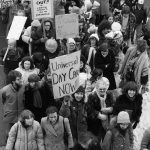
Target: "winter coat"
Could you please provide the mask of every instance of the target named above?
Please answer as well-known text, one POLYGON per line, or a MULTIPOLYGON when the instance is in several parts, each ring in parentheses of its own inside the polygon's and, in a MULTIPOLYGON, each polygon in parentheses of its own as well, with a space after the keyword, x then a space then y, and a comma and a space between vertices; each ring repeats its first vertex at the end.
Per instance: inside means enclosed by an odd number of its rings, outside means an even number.
MULTIPOLYGON (((129 18, 127 26, 124 32, 123 33, 123 37, 125 41, 129 40, 129 39, 134 37, 134 31, 136 23, 136 18, 134 14, 132 13, 130 13, 129 16, 129 18)), ((122 14, 120 14, 115 17, 115 21, 120 23, 122 26, 122 21, 123 17, 122 14)))
POLYGON ((23 69, 21 65, 19 65, 19 67, 15 69, 15 70, 20 72, 22 75, 22 80, 24 85, 25 83, 25 86, 28 82, 28 78, 31 74, 35 74, 38 75, 39 73, 39 69, 35 68, 31 70, 32 69, 27 70, 23 69))
POLYGON ((31 52, 31 43, 29 41, 31 37, 32 27, 30 26, 26 28, 23 35, 22 34, 22 39, 25 43, 29 44, 29 52, 31 52))
MULTIPOLYGON (((96 135, 99 134, 100 130, 104 127, 102 127, 102 122, 99 118, 98 120, 98 115, 101 111, 101 105, 99 97, 97 95, 96 91, 92 93, 91 93, 88 98, 88 101, 86 105, 87 113, 88 129, 90 131, 94 134, 96 135)), ((111 93, 109 92, 106 93, 106 98, 105 102, 106 104, 106 108, 114 106, 113 105, 113 97, 111 93)), ((108 115, 109 118, 109 114, 104 114, 107 115, 108 115)))
MULTIPOLYGON (((143 51, 145 52, 141 53, 139 57, 136 61, 134 65, 134 79, 136 83, 138 86, 139 88, 141 85, 141 78, 145 76, 148 76, 149 61, 149 57, 148 56, 147 51, 143 51)), ((121 74, 123 79, 125 79, 126 73, 127 73, 127 69, 129 64, 129 62, 134 55, 135 57, 135 55, 137 51, 137 47, 132 47, 130 48, 129 48, 125 56, 124 61, 122 65, 122 67, 120 71, 120 75, 121 74)))
POLYGON ((150 150, 150 128, 148 128, 145 132, 143 136, 143 138, 141 144, 141 150, 147 149, 150 150))
POLYGON ((41 125, 43 132, 44 136, 44 140, 45 150, 66 150, 67 148, 65 144, 64 143, 64 133, 63 118, 64 120, 64 124, 66 128, 65 127, 68 137, 68 148, 72 148, 73 146, 73 140, 71 131, 68 119, 66 117, 65 119, 61 116, 60 115, 57 122, 53 127, 50 123, 47 117, 42 118, 41 121, 41 125))
POLYGON ((116 89, 116 84, 114 75, 115 63, 115 57, 113 52, 111 51, 113 50, 109 50, 109 52, 107 56, 105 57, 104 58, 100 51, 97 51, 96 55, 95 53, 95 68, 98 68, 103 70, 103 76, 107 78, 108 78, 108 79, 110 83, 109 91, 110 90, 116 89))
POLYGON ((60 109, 59 114, 64 117, 67 117, 69 120, 72 133, 74 139, 76 139, 79 143, 83 141, 85 136, 88 131, 87 130, 87 120, 86 122, 87 115, 86 111, 85 104, 82 100, 82 102, 77 102, 74 98, 73 101, 71 103, 70 107, 67 105, 66 105, 63 103, 60 109))
POLYGON ((117 116, 120 111, 128 111, 130 115, 131 122, 139 122, 140 116, 141 116, 142 108, 142 101, 143 99, 141 94, 138 94, 136 95, 134 100, 130 100, 126 94, 121 94, 123 95, 120 95, 116 101, 116 102, 113 108, 113 115, 117 116))
POLYGON ((36 121, 34 119, 33 125, 27 128, 27 129, 23 127, 20 121, 14 124, 11 129, 9 133, 9 135, 6 146, 6 150, 45 150, 44 149, 43 135, 40 124, 36 121), (14 145, 14 149, 13 148, 14 145))
POLYGON ((4 87, 3 87, 2 91, 2 95, 3 111, 3 120, 8 123, 13 123, 17 122, 18 118, 20 114, 24 109, 24 86, 23 86, 18 90, 20 91, 16 91, 12 85, 13 84, 9 84, 4 87))
POLYGON ((129 133, 131 132, 128 128, 125 134, 125 136, 122 135, 117 128, 114 128, 114 129, 107 131, 107 132, 104 139, 102 146, 102 149, 105 150, 111 150, 109 149, 114 150, 132 150, 133 144, 132 146, 133 142, 133 133, 129 133))
MULTIPOLYGON (((23 51, 20 47, 15 48, 17 49, 13 49, 9 50, 4 63, 4 70, 7 75, 11 70, 13 70, 17 68, 19 63, 23 57, 24 56, 23 51)), ((1 50, 0 53, 0 60, 1 62, 6 52, 7 48, 5 48, 1 50)))
POLYGON ((34 113, 35 117, 35 121, 36 120, 40 122, 42 117, 46 116, 45 111, 46 113, 46 108, 51 105, 53 104, 52 95, 52 94, 48 85, 45 81, 42 86, 37 89, 39 92, 41 97, 42 103, 42 108, 38 108, 34 106, 34 92, 33 88, 32 88, 28 85, 26 85, 25 90, 25 94, 24 92, 25 98, 25 108, 30 110, 34 113))

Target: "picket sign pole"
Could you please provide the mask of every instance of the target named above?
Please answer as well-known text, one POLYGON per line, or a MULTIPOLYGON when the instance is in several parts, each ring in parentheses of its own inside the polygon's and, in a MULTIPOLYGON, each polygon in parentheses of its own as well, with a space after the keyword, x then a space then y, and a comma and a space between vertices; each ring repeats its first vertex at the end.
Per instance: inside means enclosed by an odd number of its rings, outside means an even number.
POLYGON ((4 56, 3 61, 4 62, 6 58, 9 51, 9 48, 7 48, 7 49, 4 56))

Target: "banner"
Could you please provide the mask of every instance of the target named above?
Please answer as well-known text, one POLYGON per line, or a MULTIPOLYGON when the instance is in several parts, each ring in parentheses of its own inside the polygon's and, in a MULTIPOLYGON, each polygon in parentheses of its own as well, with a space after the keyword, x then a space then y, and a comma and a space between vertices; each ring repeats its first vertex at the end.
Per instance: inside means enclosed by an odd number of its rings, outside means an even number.
POLYGON ((21 34, 23 30, 27 17, 21 16, 14 16, 13 22, 12 23, 8 34, 7 39, 12 39, 12 38, 16 40, 19 40, 21 34))
POLYGON ((79 36, 79 28, 78 15, 76 14, 67 14, 63 15, 56 15, 55 18, 56 34, 57 39, 72 38, 79 36))
POLYGON ((0 9, 6 8, 7 7, 13 4, 13 0, 0 0, 0 9))
POLYGON ((33 0, 31 1, 32 13, 32 17, 33 21, 35 19, 50 18, 54 18, 54 7, 53 0, 33 0))
POLYGON ((62 56, 52 59, 50 59, 50 69, 52 77, 52 82, 54 98, 60 98, 66 95, 68 95, 72 94, 78 89, 79 85, 79 80, 80 62, 80 51, 77 51, 77 52, 70 54, 62 56))

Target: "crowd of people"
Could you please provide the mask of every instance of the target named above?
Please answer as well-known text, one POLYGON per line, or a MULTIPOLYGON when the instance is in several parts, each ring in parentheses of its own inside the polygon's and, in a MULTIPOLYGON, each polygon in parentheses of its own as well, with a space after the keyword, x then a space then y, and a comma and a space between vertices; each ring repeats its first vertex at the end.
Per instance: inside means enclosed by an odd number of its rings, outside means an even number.
MULTIPOLYGON (((8 126, 6 133, 7 137, 6 142, 6 150, 79 150, 138 150, 134 149, 134 132, 140 121, 143 110, 143 94, 149 92, 150 40, 150 20, 144 8, 144 0, 116 0, 112 1, 106 0, 54 0, 54 11, 55 15, 77 13, 79 20, 79 36, 74 38, 62 39, 57 39, 54 18, 44 18, 40 20, 32 20, 30 0, 15 0, 12 5, 1 10, 1 15, 3 23, 7 25, 6 37, 8 33, 14 16, 26 16, 27 20, 19 40, 11 39, 8 40, 8 46, 0 51, 0 63, 4 65, 4 71, 6 75, 6 85, 2 88, 3 120, 8 126), (49 67, 49 60, 63 55, 67 55, 77 51, 81 52, 80 62, 79 87, 72 95, 67 95, 58 99, 54 99, 52 81, 51 71, 49 67)), ((150 125, 144 133, 140 142, 139 150, 145 150, 150 150, 150 125)))

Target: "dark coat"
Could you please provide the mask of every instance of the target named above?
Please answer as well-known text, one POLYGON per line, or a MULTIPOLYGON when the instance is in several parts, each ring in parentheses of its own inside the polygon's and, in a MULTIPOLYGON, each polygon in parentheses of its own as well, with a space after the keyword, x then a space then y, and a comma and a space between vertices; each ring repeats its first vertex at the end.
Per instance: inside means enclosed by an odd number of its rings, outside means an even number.
POLYGON ((105 57, 103 57, 100 51, 97 51, 96 55, 95 53, 95 68, 98 68, 103 70, 103 76, 107 78, 108 78, 108 79, 110 83, 109 91, 110 90, 116 89, 116 84, 114 75, 115 63, 115 58, 114 54, 110 49, 109 52, 107 56, 105 57), (105 66, 108 65, 108 67, 105 66))
POLYGON ((9 84, 4 87, 3 87, 2 91, 2 95, 3 111, 3 116, 4 114, 3 118, 5 122, 9 123, 13 123, 17 122, 18 118, 20 114, 24 109, 24 91, 25 87, 23 86, 18 90, 20 91, 16 91, 13 87, 12 84, 9 84))
POLYGON ((42 108, 38 108, 34 106, 34 90, 28 85, 26 86, 25 93, 25 108, 30 110, 34 113, 35 117, 35 121, 36 120, 40 122, 41 118, 47 115, 44 113, 46 112, 46 108, 51 105, 51 96, 52 98, 51 92, 47 84, 45 83, 38 89, 37 89, 39 92, 41 96, 42 102, 42 108))
POLYGON ((105 150, 110 150, 111 147, 111 150, 132 150, 133 138, 133 134, 129 129, 129 127, 126 131, 125 136, 122 135, 117 128, 114 128, 114 129, 107 131, 107 132, 104 139, 102 146, 102 149, 105 150))
POLYGON ((150 128, 148 128, 145 132, 143 136, 143 138, 141 144, 141 150, 147 149, 150 150, 150 128))
POLYGON ((71 103, 71 104, 70 108, 68 105, 64 105, 64 102, 62 105, 59 112, 63 117, 67 117, 69 120, 72 133, 74 139, 78 141, 79 143, 85 140, 83 139, 87 133, 88 132, 87 129, 87 119, 86 121, 87 115, 85 107, 85 103, 83 102, 78 102, 74 99, 71 103))
MULTIPOLYGON (((88 129, 90 131, 94 134, 96 135, 100 134, 102 127, 103 129, 102 125, 102 122, 99 118, 98 120, 98 115, 100 111, 101 113, 101 106, 99 97, 98 97, 96 92, 92 93, 91 93, 88 98, 88 101, 86 105, 87 113, 88 129)), ((112 107, 113 105, 113 97, 111 93, 107 92, 106 101, 105 99, 106 107, 112 107)))
MULTIPOLYGON (((24 56, 23 51, 21 48, 17 47, 16 50, 14 49, 9 50, 4 63, 4 70, 7 75, 10 71, 15 69, 18 68, 19 64, 19 63, 23 57, 24 56)), ((3 48, 0 52, 0 61, 2 60, 6 52, 7 48, 3 48)))
POLYGON ((139 122, 140 116, 141 116, 142 108, 142 101, 143 99, 141 94, 138 94, 136 95, 134 100, 133 101, 128 98, 126 94, 122 94, 124 95, 120 95, 116 101, 116 102, 113 108, 113 114, 117 116, 120 111, 131 111, 130 118, 132 123, 133 122, 139 122))

